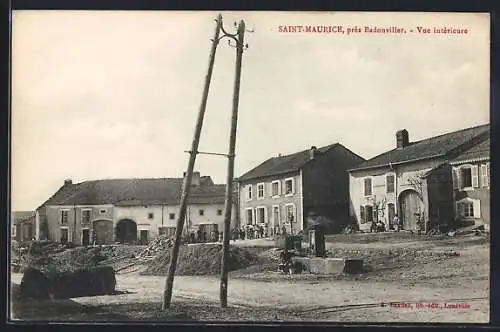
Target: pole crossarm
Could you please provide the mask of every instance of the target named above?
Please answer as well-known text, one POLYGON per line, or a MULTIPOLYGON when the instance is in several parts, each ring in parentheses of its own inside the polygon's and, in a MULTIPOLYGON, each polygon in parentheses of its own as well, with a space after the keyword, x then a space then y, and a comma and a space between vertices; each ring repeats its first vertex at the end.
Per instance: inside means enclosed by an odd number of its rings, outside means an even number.
POLYGON ((222 153, 210 152, 194 151, 188 150, 183 151, 186 153, 192 154, 194 153, 199 154, 212 155, 228 157, 234 157, 235 155, 228 154, 222 153))

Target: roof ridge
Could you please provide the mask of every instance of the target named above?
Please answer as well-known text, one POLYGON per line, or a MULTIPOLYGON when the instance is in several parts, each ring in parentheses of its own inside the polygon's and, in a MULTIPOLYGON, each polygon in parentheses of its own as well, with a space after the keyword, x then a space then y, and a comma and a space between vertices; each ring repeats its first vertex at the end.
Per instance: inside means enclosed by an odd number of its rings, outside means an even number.
POLYGON ((441 134, 429 137, 419 140, 418 141, 410 142, 410 146, 412 144, 414 144, 437 138, 448 135, 452 134, 456 134, 461 132, 479 128, 480 127, 485 127, 491 125, 489 124, 482 124, 484 125, 479 125, 471 127, 465 128, 458 130, 453 131, 441 134))
POLYGON ((468 143, 479 139, 489 132, 490 128, 490 124, 482 124, 429 137, 413 142, 402 148, 393 148, 372 157, 351 170, 358 170, 368 168, 378 167, 395 163, 403 163, 412 160, 417 160, 447 155, 453 151, 460 147, 465 147, 468 143))
MULTIPOLYGON (((141 177, 137 178, 107 178, 99 179, 87 180, 80 182, 74 183, 71 185, 79 185, 87 183, 93 183, 107 181, 127 181, 148 180, 183 180, 183 178, 166 177, 156 178, 144 178, 141 177)), ((209 177, 211 176, 201 176, 202 178, 209 177)))

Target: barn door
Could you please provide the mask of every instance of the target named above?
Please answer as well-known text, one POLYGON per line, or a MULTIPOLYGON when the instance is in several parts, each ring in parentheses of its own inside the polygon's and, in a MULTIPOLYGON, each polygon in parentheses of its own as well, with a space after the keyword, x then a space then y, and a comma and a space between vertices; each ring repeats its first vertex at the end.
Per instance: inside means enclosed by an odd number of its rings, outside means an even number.
POLYGON ((410 190, 403 193, 400 198, 401 217, 402 221, 403 229, 410 230, 416 230, 417 221, 418 219, 418 213, 422 213, 423 209, 423 205, 422 201, 418 195, 415 191, 410 190))

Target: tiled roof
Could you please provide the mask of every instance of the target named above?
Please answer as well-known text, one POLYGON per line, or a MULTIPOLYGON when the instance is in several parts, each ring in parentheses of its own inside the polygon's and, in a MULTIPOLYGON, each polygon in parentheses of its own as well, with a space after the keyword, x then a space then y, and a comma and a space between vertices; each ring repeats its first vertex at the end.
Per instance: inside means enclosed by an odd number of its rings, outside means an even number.
POLYGON ((452 163, 459 162, 463 162, 471 160, 484 159, 489 159, 490 155, 490 140, 488 137, 488 139, 484 141, 465 151, 458 156, 452 160, 452 163))
MULTIPOLYGON (((239 177, 238 181, 242 181, 275 175, 284 174, 300 170, 304 166, 310 161, 309 152, 310 154, 310 148, 293 154, 275 157, 268 159, 256 167, 239 177)), ((342 145, 338 143, 336 143, 316 149, 319 155, 335 148, 347 149, 342 145)), ((340 158, 344 154, 339 154, 338 158, 340 158)), ((361 161, 365 160, 359 157, 361 161)))
MULTIPOLYGON (((113 204, 119 206, 164 204, 176 205, 180 203, 183 179, 181 178, 153 178, 149 179, 109 179, 89 181, 73 184, 65 184, 49 199, 41 206, 50 205, 92 205, 113 204)), ((215 185, 209 176, 204 176, 200 178, 200 185, 195 187, 190 190, 189 203, 207 204, 224 202, 225 189, 225 185, 215 185)))
POLYGON ((355 170, 383 166, 399 163, 410 162, 408 161, 423 159, 440 156, 445 156, 454 150, 471 141, 472 139, 483 136, 487 137, 491 127, 487 124, 457 131, 429 138, 414 142, 410 142, 408 146, 400 149, 396 148, 368 160, 362 163, 355 168, 350 170, 355 170))

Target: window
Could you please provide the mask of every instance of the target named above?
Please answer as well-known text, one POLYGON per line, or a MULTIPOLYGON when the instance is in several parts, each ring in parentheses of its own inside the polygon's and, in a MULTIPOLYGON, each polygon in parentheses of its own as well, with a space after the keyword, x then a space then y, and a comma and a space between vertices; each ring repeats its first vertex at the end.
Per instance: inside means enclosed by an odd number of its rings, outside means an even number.
POLYGON ((468 167, 464 168, 461 168, 460 173, 460 177, 461 187, 463 188, 467 188, 472 187, 472 169, 468 167))
POLYGON ((261 184, 257 184, 257 195, 258 199, 263 199, 264 197, 264 183, 259 183, 261 184))
POLYGON ((167 237, 171 237, 175 235, 175 233, 176 227, 159 227, 159 235, 166 235, 167 237))
POLYGON ((108 211, 105 209, 100 209, 99 213, 102 214, 104 214, 108 211))
POLYGON ((364 196, 371 196, 372 194, 372 179, 370 178, 365 178, 364 181, 364 196))
POLYGON ((68 225, 69 210, 61 210, 60 215, 60 224, 63 225, 68 225))
POLYGON ((84 209, 80 212, 82 212, 81 223, 86 225, 90 223, 91 215, 91 210, 89 209, 84 209))
POLYGON ((174 220, 175 218, 175 213, 169 213, 169 220, 174 220))
POLYGON ((481 217, 480 206, 480 200, 473 199, 469 198, 465 198, 457 202, 457 212, 459 217, 466 218, 479 218, 481 217))
POLYGON ((481 165, 481 179, 482 187, 487 187, 489 186, 490 172, 490 164, 488 163, 481 165))
POLYGON ((479 187, 479 174, 477 165, 463 165, 453 173, 454 177, 454 189, 464 189, 466 190, 479 187))
POLYGON ((265 223, 266 221, 266 211, 265 207, 258 207, 256 210, 256 223, 261 224, 265 223))
POLYGON ((386 176, 386 189, 387 193, 394 193, 395 191, 395 179, 394 175, 391 174, 386 176))
POLYGON ((224 210, 221 209, 217 209, 217 215, 220 216, 222 215, 222 211, 224 210))
POLYGON ((247 200, 251 200, 252 198, 252 185, 248 185, 246 192, 246 196, 247 200))
POLYGON ((294 204, 289 204, 285 205, 286 218, 286 222, 288 223, 292 223, 296 221, 296 217, 295 206, 294 204))
POLYGON ((459 215, 463 217, 474 217, 474 207, 472 202, 465 202, 459 204, 459 215))
POLYGON ((246 224, 248 225, 252 225, 253 223, 253 209, 251 208, 247 208, 246 211, 246 224))
POLYGON ((154 219, 154 213, 150 212, 148 214, 148 219, 154 219))
POLYGON ((205 210, 201 209, 199 211, 199 216, 204 216, 204 211, 205 210))
POLYGON ((280 182, 278 181, 273 181, 271 185, 272 189, 272 196, 275 197, 279 196, 280 194, 280 182))
POLYGON ((293 195, 294 193, 294 180, 293 178, 289 178, 285 180, 285 195, 293 195))

